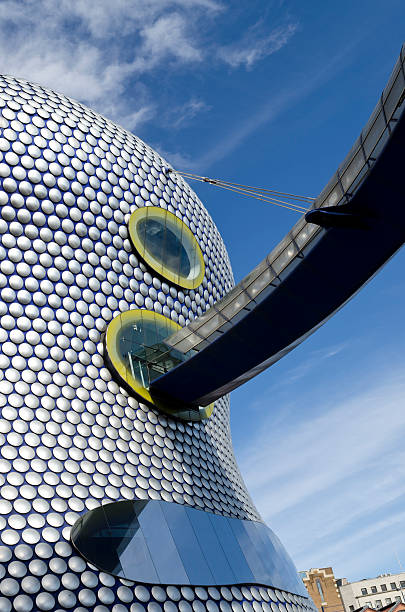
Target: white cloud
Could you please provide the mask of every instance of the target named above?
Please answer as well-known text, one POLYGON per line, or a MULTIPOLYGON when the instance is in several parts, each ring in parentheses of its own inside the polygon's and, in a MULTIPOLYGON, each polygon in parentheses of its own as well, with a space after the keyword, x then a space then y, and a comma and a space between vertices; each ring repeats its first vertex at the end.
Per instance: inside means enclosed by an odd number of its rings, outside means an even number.
POLYGON ((281 26, 275 29, 269 34, 264 36, 258 34, 258 30, 261 29, 261 24, 257 24, 249 29, 243 40, 218 48, 218 56, 233 68, 237 68, 241 66, 251 69, 255 63, 276 52, 286 45, 297 30, 297 24, 291 23, 285 26, 281 26))
POLYGON ((166 150, 162 144, 158 143, 152 143, 152 147, 159 152, 160 156, 164 159, 171 168, 181 170, 194 170, 193 161, 188 155, 184 155, 180 152, 174 152, 166 150))
POLYGON ((6 0, 0 3, 0 71, 40 83, 91 105, 104 114, 112 113, 111 119, 136 125, 152 118, 156 104, 152 94, 144 89, 140 100, 127 92, 139 89, 141 76, 148 72, 162 67, 173 70, 185 65, 201 62, 204 52, 196 30, 196 21, 202 14, 206 17, 216 15, 223 10, 219 3, 209 0, 154 0, 147 2, 141 0, 99 0, 93 11, 86 0, 61 0, 56 3, 52 0, 6 0))
MULTIPOLYGON (((327 389, 323 389, 321 398, 312 396, 296 399, 292 410, 295 415, 302 414, 302 419, 290 421, 290 411, 280 419, 267 418, 260 426, 261 434, 249 439, 239 460, 246 483, 263 517, 281 538, 300 569, 333 565, 338 574, 358 573, 362 558, 360 553, 373 539, 375 547, 382 546, 385 538, 390 538, 401 520, 405 486, 403 479, 405 419, 405 378, 402 363, 394 371, 391 364, 387 371, 371 372, 356 387, 348 375, 346 390, 338 401, 328 395, 327 389)), ((324 366, 320 362, 318 371, 322 373, 324 366)), ((405 544, 403 537, 399 545, 405 544)))
MULTIPOLYGON (((137 126, 155 117, 162 100, 157 100, 157 93, 145 88, 140 99, 128 93, 138 89, 149 73, 156 79, 159 69, 166 76, 169 71, 198 66, 205 70, 208 61, 216 57, 235 67, 242 66, 251 67, 255 62, 283 46, 292 35, 295 25, 276 30, 266 36, 257 38, 258 26, 251 28, 241 42, 218 50, 214 27, 219 25, 227 8, 224 4, 215 0, 141 0, 98 0, 94 5, 84 0, 1 0, 0 5, 0 71, 40 83, 86 103, 116 121, 137 126)), ((207 108, 202 100, 193 98, 184 105, 171 127, 183 127, 193 116, 207 108)))
MULTIPOLYGON (((187 31, 187 21, 182 15, 175 13, 168 15, 162 16, 153 23, 148 25, 141 30, 141 35, 143 39, 143 44, 141 51, 144 55, 146 60, 154 64, 159 61, 162 57, 172 57, 187 62, 197 62, 202 60, 202 50, 198 48, 192 40, 187 31)), ((135 65, 139 66, 139 60, 137 60, 135 65)))
POLYGON ((149 121, 154 117, 156 113, 156 108, 152 105, 147 105, 140 108, 136 111, 128 113, 127 115, 121 116, 119 121, 122 126, 126 129, 130 131, 136 130, 141 125, 149 121))
POLYGON ((193 97, 182 105, 172 108, 167 114, 166 120, 169 127, 174 128, 184 127, 190 123, 195 117, 201 113, 209 111, 212 108, 203 101, 203 100, 193 97))
POLYGON ((292 428, 288 427, 283 431, 279 431, 280 437, 277 443, 268 447, 268 435, 266 425, 263 429, 267 432, 252 445, 256 452, 250 454, 244 461, 246 478, 251 484, 252 489, 257 491, 257 501, 268 517, 283 511, 313 494, 318 493, 354 473, 362 470, 384 447, 384 441, 394 440, 405 432, 405 413, 402 408, 405 398, 405 381, 395 380, 394 393, 391 384, 381 384, 355 397, 348 397, 344 403, 325 410, 323 414, 292 428), (298 464, 295 453, 288 452, 293 448, 300 448, 300 460, 298 464), (264 465, 271 465, 272 469, 268 472, 258 468, 264 465), (278 495, 274 498, 271 492, 276 490, 278 495), (390 419, 386 419, 386 411, 390 414, 390 419), (322 461, 321 457, 327 457, 329 461, 322 461), (283 462, 278 461, 278 457, 283 457, 283 462), (380 432, 378 436, 372 434, 376 431, 380 432))

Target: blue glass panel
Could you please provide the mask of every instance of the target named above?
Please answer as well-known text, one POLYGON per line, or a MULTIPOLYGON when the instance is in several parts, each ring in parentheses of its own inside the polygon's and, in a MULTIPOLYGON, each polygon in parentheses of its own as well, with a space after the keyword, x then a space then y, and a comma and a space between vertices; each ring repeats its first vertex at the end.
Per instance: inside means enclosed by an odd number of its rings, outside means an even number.
POLYGON ((250 523, 247 521, 241 521, 237 519, 228 519, 232 530, 237 539, 248 564, 256 581, 263 583, 265 583, 267 578, 265 570, 252 541, 249 534, 247 525, 244 523, 250 523))
POLYGON ((208 566, 188 517, 185 507, 172 504, 168 504, 164 502, 160 502, 161 507, 165 516, 170 530, 172 534, 179 554, 189 578, 191 584, 210 585, 215 584, 214 578, 208 566))
POLYGON ((71 536, 73 545, 90 562, 102 570, 130 580, 154 584, 201 585, 213 585, 251 583, 265 584, 294 593, 306 595, 303 584, 298 578, 294 565, 274 533, 262 523, 225 517, 188 507, 162 501, 139 500, 117 502, 98 507, 82 516, 72 528, 71 536))
POLYGON ((237 577, 237 582, 254 582, 254 577, 238 542, 229 524, 229 519, 212 514, 209 514, 209 518, 223 550, 230 566, 232 570, 237 577))
MULTIPOLYGON (((199 511, 192 508, 186 508, 187 514, 192 525, 202 551, 214 578, 214 583, 219 585, 230 584, 237 582, 237 578, 231 568, 212 525, 208 513, 199 511)), ((228 520, 224 517, 216 516, 218 528, 221 528, 220 522, 228 520)))
MULTIPOLYGON (((141 582, 150 582, 154 580, 157 584, 159 580, 144 537, 140 529, 132 538, 129 545, 124 549, 119 552, 119 558, 122 568, 124 577, 130 580, 132 576, 137 576, 137 580, 141 582)), ((111 543, 104 547, 106 551, 110 550, 111 543)))
POLYGON ((83 517, 81 530, 78 539, 75 539, 75 544, 87 558, 92 559, 98 567, 117 576, 128 577, 135 575, 139 576, 139 581, 150 581, 153 575, 157 581, 157 575, 137 519, 137 514, 147 502, 124 502, 120 504, 110 504, 100 507, 83 517))
POLYGON ((274 549, 268 537, 266 537, 264 542, 261 537, 256 523, 247 521, 242 521, 250 540, 250 555, 252 550, 260 561, 260 565, 263 569, 261 574, 259 569, 256 573, 257 580, 266 583, 273 583, 274 573, 274 564, 270 561, 272 556, 274 555, 274 549))
POLYGON ((259 523, 252 523, 255 529, 256 534, 252 538, 255 543, 258 552, 269 576, 273 576, 277 574, 277 568, 275 562, 277 556, 273 542, 269 536, 270 532, 268 528, 264 525, 259 523), (253 539, 255 536, 257 539, 253 539))
POLYGON ((179 555, 172 536, 161 508, 159 502, 148 502, 138 518, 144 536, 159 577, 161 583, 168 584, 189 584, 189 580, 179 555))
POLYGON ((171 271, 184 277, 188 277, 191 269, 191 264, 188 254, 181 241, 172 230, 159 219, 150 219, 146 218, 138 221, 138 231, 143 237, 146 250, 155 258, 160 262, 163 262, 171 271))

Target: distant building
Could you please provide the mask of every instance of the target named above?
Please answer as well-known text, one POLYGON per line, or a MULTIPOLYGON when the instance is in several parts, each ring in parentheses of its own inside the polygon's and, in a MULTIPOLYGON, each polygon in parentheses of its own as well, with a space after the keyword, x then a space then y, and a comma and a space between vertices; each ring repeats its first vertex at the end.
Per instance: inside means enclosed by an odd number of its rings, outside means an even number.
MULTIPOLYGON (((345 612, 354 612, 359 609, 366 607, 377 609, 383 609, 397 603, 405 603, 405 571, 397 574, 384 574, 375 578, 365 579, 354 582, 349 582, 345 579, 336 580, 338 585, 345 612)), ((402 607, 397 608, 402 610, 402 607)))
POLYGON ((300 572, 301 577, 308 592, 319 612, 344 612, 344 607, 334 574, 331 567, 325 568, 313 568, 307 571, 300 572))
MULTIPOLYGON (((400 612, 405 611, 405 604, 401 602, 397 602, 393 604, 389 604, 379 609, 380 612, 400 612)), ((353 612, 375 612, 374 608, 372 608, 368 606, 364 606, 360 608, 359 608, 353 612)))

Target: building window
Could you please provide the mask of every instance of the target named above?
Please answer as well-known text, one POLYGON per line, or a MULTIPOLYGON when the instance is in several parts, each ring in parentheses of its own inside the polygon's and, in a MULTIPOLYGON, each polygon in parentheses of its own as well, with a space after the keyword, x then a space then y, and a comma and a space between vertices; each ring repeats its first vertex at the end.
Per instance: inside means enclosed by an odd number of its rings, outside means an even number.
POLYGON ((385 601, 386 604, 390 604, 392 603, 392 599, 390 598, 386 598, 385 601))
POLYGON ((371 608, 372 607, 372 603, 370 602, 366 602, 365 606, 366 604, 366 606, 371 608))
POLYGON ((204 259, 200 248, 191 230, 177 216, 166 210, 159 207, 146 206, 138 209, 131 215, 128 225, 130 238, 137 252, 151 268, 171 282, 187 289, 195 289, 201 284, 205 273, 204 259))
POLYGON ((199 420, 210 417, 213 406, 195 411, 194 416, 189 409, 177 412, 175 406, 166 405, 164 401, 152 397, 149 388, 151 382, 183 361, 191 354, 178 351, 163 343, 169 336, 181 329, 180 325, 161 314, 144 309, 138 309, 126 311, 118 315, 109 323, 105 337, 105 354, 108 358, 107 362, 110 368, 116 376, 120 383, 132 390, 140 400, 153 405, 162 412, 166 410, 180 419, 193 420, 199 420))
POLYGON ((379 608, 382 606, 382 601, 380 600, 376 600, 375 603, 376 607, 379 608))
POLYGON ((355 606, 351 605, 349 607, 350 612, 354 612, 354 607, 355 606))
MULTIPOLYGON (((73 546, 91 563, 103 571, 132 581, 156 584, 197 584, 201 580, 206 585, 239 583, 251 582, 268 584, 272 582, 272 569, 277 562, 286 569, 286 576, 293 576, 293 570, 284 550, 276 551, 272 532, 262 523, 227 517, 195 509, 189 506, 157 500, 137 500, 108 503, 97 507, 81 516, 72 528, 71 535, 73 546), (247 561, 253 558, 256 542, 262 542, 263 550, 269 551, 269 563, 267 568, 257 566, 258 574, 254 574, 255 568, 247 561)), ((290 592, 296 587, 292 580, 287 587, 290 592)))
POLYGON ((405 588, 405 581, 400 581, 400 584, 401 588, 405 588))
POLYGON ((371 586, 371 592, 373 593, 377 593, 377 587, 375 586, 371 586))
POLYGON ((401 601, 401 597, 399 596, 395 596, 395 602, 400 602, 401 601))
POLYGON ((390 586, 392 590, 396 590, 397 588, 397 586, 395 582, 391 583, 390 582, 390 586))
POLYGON ((367 590, 366 588, 362 588, 361 590, 361 594, 363 595, 367 595, 367 590))
POLYGON ((325 603, 325 599, 321 583, 319 579, 316 579, 316 585, 320 595, 322 604, 324 601, 325 603))
POLYGON ((387 591, 387 587, 386 584, 381 584, 381 590, 382 592, 386 592, 387 591))

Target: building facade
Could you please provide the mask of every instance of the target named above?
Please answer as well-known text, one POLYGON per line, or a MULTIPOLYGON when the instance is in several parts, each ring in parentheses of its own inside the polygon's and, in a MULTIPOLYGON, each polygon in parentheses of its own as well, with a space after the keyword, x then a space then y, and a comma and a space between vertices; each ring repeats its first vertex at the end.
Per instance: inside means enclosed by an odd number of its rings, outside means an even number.
POLYGON ((344 608, 343 603, 332 568, 329 567, 325 568, 313 568, 307 571, 300 572, 300 575, 307 590, 315 605, 319 612, 343 612, 344 608))
POLYGON ((0 612, 68 609, 77 612, 195 611, 212 610, 295 612, 312 608, 293 565, 276 536, 263 523, 246 490, 232 451, 228 396, 196 414, 173 414, 173 408, 142 395, 141 382, 167 366, 164 355, 155 360, 163 328, 178 329, 203 313, 234 286, 226 248, 209 214, 183 179, 165 174, 165 161, 141 140, 75 101, 22 80, 0 77, 0 520, 0 612), (133 214, 148 208, 157 216, 139 219, 138 245, 128 226, 133 214))
POLYGON ((345 612, 353 612, 359 608, 366 606, 371 608, 378 609, 399 602, 405 603, 405 571, 397 574, 384 574, 374 578, 366 579, 354 582, 349 582, 345 579, 338 580, 339 590, 344 606, 345 612))

